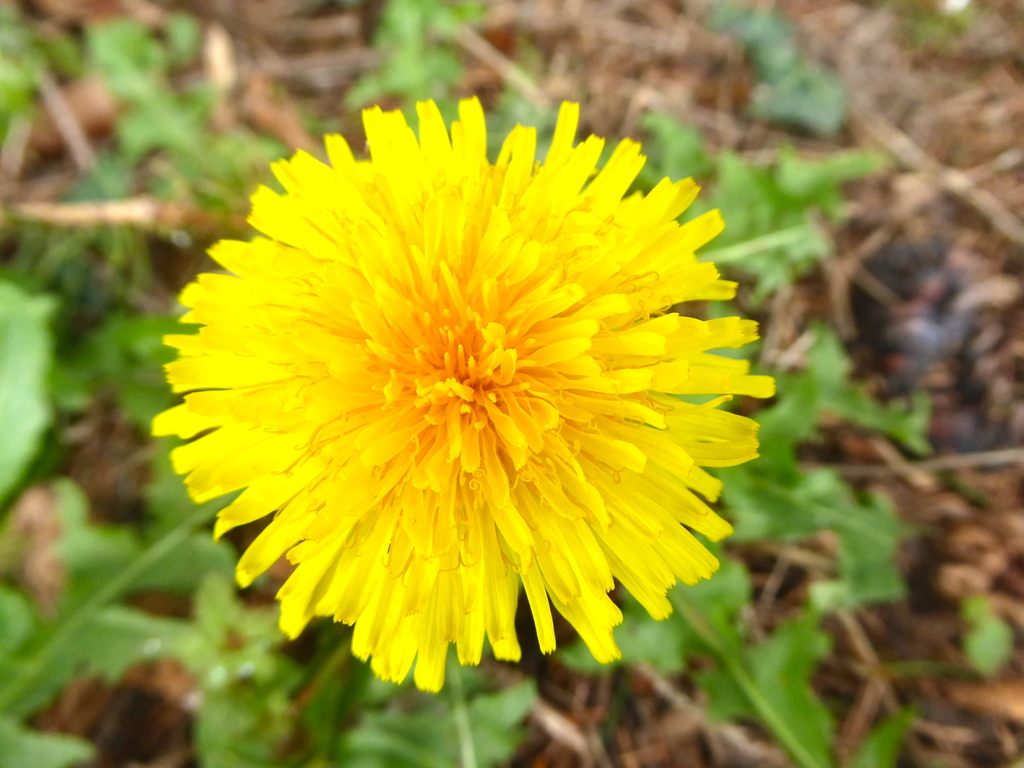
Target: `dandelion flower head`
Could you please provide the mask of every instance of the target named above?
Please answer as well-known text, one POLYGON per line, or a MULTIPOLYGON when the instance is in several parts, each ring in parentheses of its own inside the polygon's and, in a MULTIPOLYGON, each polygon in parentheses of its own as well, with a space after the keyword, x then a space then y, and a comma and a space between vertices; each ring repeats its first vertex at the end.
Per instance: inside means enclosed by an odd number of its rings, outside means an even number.
POLYGON ((244 587, 285 554, 295 568, 279 592, 282 631, 295 637, 315 615, 354 625, 352 650, 385 679, 401 681, 413 667, 416 685, 429 691, 441 688, 450 643, 463 664, 478 664, 486 635, 497 659, 520 658, 514 621, 522 583, 542 652, 555 649, 552 607, 569 621, 601 663, 620 656, 612 632, 623 616, 608 594, 617 580, 658 620, 669 615, 668 587, 710 577, 718 563, 691 531, 717 541, 732 530, 705 502, 717 500, 721 484, 703 468, 735 465, 757 456, 756 423, 718 407, 732 395, 771 396, 772 379, 748 374, 748 363, 710 353, 756 339, 756 323, 734 317, 704 321, 676 314, 678 302, 731 298, 736 287, 693 253, 723 229, 716 210, 681 225, 676 220, 698 194, 695 182, 663 180, 647 194, 626 194, 644 163, 638 142, 623 140, 595 174, 605 141, 597 136, 575 143, 579 106, 563 103, 550 149, 538 162, 536 130, 517 125, 490 163, 483 108, 472 98, 462 102, 450 132, 434 102, 419 103, 417 136, 400 112, 364 111, 370 160, 356 160, 342 136, 326 136, 327 165, 302 152, 272 166, 284 194, 261 188, 254 194, 250 223, 263 234, 250 241, 220 241, 209 253, 228 273, 203 273, 180 296, 199 333, 166 337, 180 352, 166 374, 185 402, 156 417, 154 433, 198 438, 174 450, 173 461, 197 502, 243 490, 219 515, 214 534, 274 515, 238 562, 237 579, 244 587))

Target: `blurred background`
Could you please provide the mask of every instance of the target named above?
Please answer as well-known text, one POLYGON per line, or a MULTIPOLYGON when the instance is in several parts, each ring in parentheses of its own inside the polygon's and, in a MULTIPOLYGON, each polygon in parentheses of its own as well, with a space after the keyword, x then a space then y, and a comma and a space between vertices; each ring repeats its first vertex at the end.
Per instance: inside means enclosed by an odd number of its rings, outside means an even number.
POLYGON ((1018 0, 719 0, 511 0, 488 2, 421 0, 8 0, 0 5, 0 768, 450 766, 619 767, 975 768, 1024 765, 1024 398, 1024 306, 1019 278, 1024 249, 1024 5, 1018 0), (480 96, 496 143, 517 122, 538 126, 542 152, 561 99, 581 101, 583 133, 642 139, 648 160, 636 188, 693 175, 706 187, 695 211, 720 207, 729 226, 704 254, 743 286, 735 303, 688 307, 700 317, 738 312, 762 322, 763 338, 749 353, 760 372, 777 375, 780 395, 766 405, 737 404, 762 422, 762 458, 725 472, 724 512, 737 526, 713 581, 673 592, 674 616, 656 623, 623 593, 622 663, 601 668, 564 625, 553 657, 537 651, 528 612, 521 616, 522 662, 451 671, 445 690, 436 697, 380 682, 349 653, 350 629, 323 620, 287 644, 276 628, 275 592, 289 572, 283 561, 243 593, 233 586, 233 563, 260 523, 213 543, 208 523, 221 501, 197 509, 169 469, 169 442, 148 437, 149 420, 174 402, 163 380, 161 335, 175 330, 176 294, 208 261, 204 249, 220 237, 247 237, 247 198, 258 183, 272 183, 267 163, 300 147, 322 156, 320 135, 341 131, 357 149, 365 145, 358 110, 371 104, 409 109, 417 99, 435 98, 450 118, 458 97, 480 96))

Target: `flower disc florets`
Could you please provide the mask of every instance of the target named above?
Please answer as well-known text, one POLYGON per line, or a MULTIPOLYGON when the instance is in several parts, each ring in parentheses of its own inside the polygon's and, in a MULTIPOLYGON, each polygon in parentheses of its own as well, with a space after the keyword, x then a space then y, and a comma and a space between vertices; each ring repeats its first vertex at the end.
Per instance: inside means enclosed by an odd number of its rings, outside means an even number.
POLYGON ((555 649, 551 604, 576 628, 597 659, 606 663, 619 655, 611 630, 622 618, 608 594, 617 579, 659 620, 671 612, 665 591, 678 580, 691 584, 711 575, 718 563, 687 529, 718 539, 731 530, 696 494, 715 501, 721 485, 701 468, 732 465, 756 457, 756 423, 716 408, 729 394, 772 395, 772 379, 748 375, 746 363, 707 352, 756 339, 756 324, 736 318, 700 321, 670 311, 678 301, 731 298, 736 288, 693 254, 723 228, 717 211, 680 225, 675 220, 698 194, 693 180, 660 182, 649 194, 624 197, 644 162, 637 142, 620 142, 604 168, 594 175, 604 141, 593 136, 574 146, 579 107, 565 103, 545 161, 535 161, 536 133, 518 125, 492 165, 487 159, 484 114, 476 99, 462 102, 450 136, 434 103, 419 103, 419 139, 399 112, 364 112, 371 161, 356 161, 341 136, 327 136, 328 166, 301 152, 273 167, 286 192, 257 191, 250 221, 265 237, 215 245, 210 254, 232 274, 203 274, 182 293, 186 322, 203 324, 198 334, 167 337, 181 357, 167 366, 168 378, 186 401, 157 418, 154 432, 199 438, 175 450, 173 460, 197 501, 245 488, 219 515, 216 534, 272 513, 274 517, 238 562, 238 580, 245 586, 285 553, 296 569, 280 591, 282 630, 294 637, 316 614, 354 625, 353 650, 386 679, 403 680, 414 663, 417 686, 434 691, 443 683, 447 647, 455 642, 461 663, 476 664, 487 636, 498 658, 519 658, 514 616, 522 582, 543 652, 555 649), (723 396, 698 406, 676 398, 678 394, 723 396))

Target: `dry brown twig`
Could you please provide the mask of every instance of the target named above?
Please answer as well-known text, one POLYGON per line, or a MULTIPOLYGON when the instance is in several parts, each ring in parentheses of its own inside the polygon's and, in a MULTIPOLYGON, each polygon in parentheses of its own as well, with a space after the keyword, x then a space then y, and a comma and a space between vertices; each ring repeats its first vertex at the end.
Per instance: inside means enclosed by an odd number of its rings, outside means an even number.
POLYGON ((0 211, 0 227, 9 218, 34 221, 61 227, 115 226, 124 225, 150 230, 173 229, 183 227, 192 227, 202 229, 221 229, 226 223, 239 227, 243 225, 241 221, 225 221, 201 209, 170 202, 163 202, 147 196, 139 196, 122 200, 79 203, 56 203, 36 202, 14 205, 0 211))
POLYGON ((86 133, 74 112, 65 100, 60 88, 48 73, 42 73, 39 78, 39 87, 43 102, 68 150, 74 163, 80 172, 85 173, 90 171, 96 166, 96 157, 86 133))
POLYGON ((354 80, 364 72, 378 65, 380 57, 376 50, 365 48, 349 48, 333 52, 315 52, 285 58, 269 49, 265 50, 255 65, 254 70, 272 79, 311 88, 315 90, 328 90, 354 80))
POLYGON ((530 714, 532 720, 555 742, 567 748, 579 757, 583 768, 591 768, 595 763, 586 737, 577 725, 557 709, 548 704, 543 699, 538 698, 533 707, 530 714))
POLYGON ((456 31, 453 38, 462 48, 495 70, 506 83, 523 97, 539 108, 547 108, 550 104, 550 100, 537 84, 518 66, 488 41, 469 26, 461 25, 456 31))
POLYGON ((13 116, 10 122, 7 133, 0 148, 0 178, 16 182, 21 173, 32 127, 32 121, 26 114, 13 116))
POLYGON ((910 475, 922 472, 937 472, 971 468, 1003 466, 1013 464, 1024 464, 1024 448, 1010 448, 938 457, 919 461, 908 461, 897 464, 871 465, 807 463, 801 465, 801 469, 813 469, 828 468, 833 469, 849 479, 881 479, 895 476, 910 475))
POLYGON ((632 667, 634 672, 644 678, 665 702, 690 717, 705 734, 713 751, 726 751, 742 758, 742 764, 765 766, 765 768, 782 768, 790 764, 779 751, 750 739, 741 727, 730 724, 714 724, 710 723, 704 710, 672 683, 647 664, 637 664, 632 667))
POLYGON ((862 107, 852 110, 852 115, 865 131, 881 144, 904 165, 915 170, 927 173, 934 178, 939 185, 965 202, 986 218, 994 228, 1015 244, 1024 246, 1024 223, 993 194, 978 186, 972 176, 960 170, 948 167, 930 155, 913 141, 909 136, 874 110, 862 107))

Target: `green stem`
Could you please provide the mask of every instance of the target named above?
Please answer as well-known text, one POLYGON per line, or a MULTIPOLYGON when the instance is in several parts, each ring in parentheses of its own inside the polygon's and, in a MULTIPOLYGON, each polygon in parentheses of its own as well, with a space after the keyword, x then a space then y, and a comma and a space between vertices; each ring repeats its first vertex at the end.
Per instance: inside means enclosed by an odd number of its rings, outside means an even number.
POLYGON ((451 675, 453 695, 453 714, 458 736, 461 761, 461 768, 477 768, 478 764, 463 682, 461 668, 457 667, 452 670, 451 675))
POLYGON ((807 236, 809 225, 805 223, 781 230, 733 245, 707 251, 702 251, 699 255, 702 261, 710 261, 718 264, 741 260, 769 249, 788 245, 799 241, 807 236))
POLYGON ((787 723, 764 697, 756 682, 738 659, 723 646, 712 628, 708 626, 706 620, 678 589, 674 595, 674 602, 682 618, 689 624, 691 628, 712 651, 720 663, 740 688, 765 725, 771 730, 781 744, 802 768, 828 768, 806 749, 798 736, 791 731, 787 723))
POLYGON ((60 625, 49 639, 0 689, 0 712, 9 708, 35 681, 40 674, 53 659, 57 658, 67 644, 74 641, 81 629, 101 610, 127 590, 138 577, 170 553, 185 540, 195 527, 207 521, 215 512, 209 506, 204 504, 154 542, 120 573, 95 592, 65 620, 60 625))

